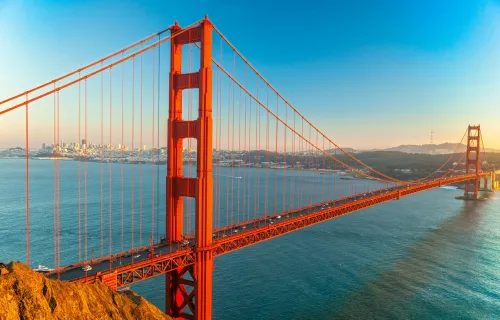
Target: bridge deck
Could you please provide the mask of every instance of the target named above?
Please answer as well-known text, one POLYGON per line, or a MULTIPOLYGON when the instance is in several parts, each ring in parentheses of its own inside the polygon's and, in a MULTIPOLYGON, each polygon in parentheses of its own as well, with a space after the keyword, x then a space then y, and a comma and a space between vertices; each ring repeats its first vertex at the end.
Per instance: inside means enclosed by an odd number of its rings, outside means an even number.
MULTIPOLYGON (((298 209, 288 211, 214 230, 214 241, 212 247, 216 256, 231 252, 302 228, 373 206, 419 192, 450 184, 476 179, 476 174, 472 174, 411 185, 406 185, 376 190, 368 193, 359 194, 298 209)), ((115 273, 117 278, 117 287, 121 287, 148 279, 194 263, 196 246, 195 239, 191 235, 188 245, 184 247, 178 244, 158 244, 154 246, 157 257, 148 258, 148 247, 136 249, 135 254, 141 254, 137 259, 130 255, 131 251, 114 255, 112 259, 105 257, 92 261, 93 271, 86 273, 79 268, 83 263, 68 266, 59 270, 60 280, 87 282, 93 281, 100 275, 115 273)), ((57 273, 52 273, 49 277, 57 277, 57 273)), ((482 173, 481 178, 487 175, 482 173)))

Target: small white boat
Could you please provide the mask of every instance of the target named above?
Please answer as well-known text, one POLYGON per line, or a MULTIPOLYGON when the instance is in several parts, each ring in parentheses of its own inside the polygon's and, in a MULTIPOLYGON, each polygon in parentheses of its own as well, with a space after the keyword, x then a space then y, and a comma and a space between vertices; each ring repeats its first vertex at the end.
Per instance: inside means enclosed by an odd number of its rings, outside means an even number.
POLYGON ((38 267, 34 269, 33 270, 37 272, 50 272, 54 270, 42 265, 38 265, 38 267))
POLYGON ((92 267, 90 265, 86 265, 82 267, 82 270, 86 272, 90 271, 91 269, 92 271, 92 267))
POLYGON ((130 290, 130 287, 129 286, 125 286, 125 287, 118 288, 117 291, 120 292, 130 290))

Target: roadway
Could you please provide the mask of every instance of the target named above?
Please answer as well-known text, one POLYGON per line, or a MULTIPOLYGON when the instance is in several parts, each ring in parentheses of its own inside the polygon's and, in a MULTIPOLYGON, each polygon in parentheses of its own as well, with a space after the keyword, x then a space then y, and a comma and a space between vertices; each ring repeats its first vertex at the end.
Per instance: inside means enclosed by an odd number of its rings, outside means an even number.
MULTIPOLYGON (((171 244, 167 243, 162 243, 139 248, 122 253, 120 253, 64 267, 57 272, 50 273, 47 277, 68 281, 94 276, 99 272, 104 272, 108 271, 132 264, 151 259, 149 253, 153 247, 155 255, 166 255, 188 247, 196 247, 196 238, 192 235, 187 237, 184 244, 178 243, 171 244), (82 270, 82 266, 87 265, 92 265, 92 270, 87 272, 82 270)), ((409 187, 411 185, 405 185, 379 189, 365 193, 358 194, 305 207, 282 212, 262 217, 213 230, 213 238, 214 242, 237 234, 243 234, 257 228, 261 228, 282 221, 318 212, 333 207, 355 202, 363 199, 391 192, 409 187)))
MULTIPOLYGON (((327 220, 391 200, 395 200, 405 196, 445 185, 471 180, 475 178, 474 174, 459 176, 451 176, 445 179, 397 186, 379 189, 370 192, 357 194, 347 197, 315 204, 307 207, 285 211, 213 230, 213 249, 215 255, 223 254, 293 231, 327 220)), ((194 263, 196 248, 195 236, 187 236, 184 244, 177 244, 160 243, 153 246, 156 256, 148 257, 151 246, 136 249, 106 257, 65 267, 59 270, 59 276, 61 280, 78 280, 84 282, 92 281, 98 272, 108 273, 113 272, 117 273, 119 287, 133 283, 162 274, 174 269, 194 263), (86 264, 91 264, 93 269, 87 273, 80 268, 86 264)), ((52 273, 48 277, 57 278, 58 273, 52 273)), ((480 177, 487 176, 481 173, 480 177)))

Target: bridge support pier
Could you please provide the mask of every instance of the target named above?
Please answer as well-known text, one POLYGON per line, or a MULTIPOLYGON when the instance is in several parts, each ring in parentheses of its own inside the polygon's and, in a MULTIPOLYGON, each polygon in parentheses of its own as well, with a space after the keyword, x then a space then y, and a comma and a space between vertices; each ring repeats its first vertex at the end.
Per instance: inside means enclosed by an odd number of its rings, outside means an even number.
POLYGON ((183 216, 182 197, 191 197, 195 199, 195 261, 194 266, 190 266, 167 275, 165 288, 166 292, 166 313, 171 316, 187 319, 207 320, 212 318, 212 275, 213 271, 212 230, 213 179, 212 174, 212 141, 213 137, 212 98, 212 24, 206 17, 199 26, 183 31, 176 23, 171 29, 173 36, 171 43, 171 60, 168 132, 168 145, 166 207, 166 237, 170 243, 182 241, 182 220, 183 216), (196 178, 182 176, 182 140, 186 138, 193 138, 197 140, 197 174, 196 178), (198 72, 186 74, 181 74, 182 54, 182 44, 200 42, 200 68, 198 72), (199 88, 198 120, 188 121, 182 119, 182 90, 199 88))
POLYGON ((166 274, 166 288, 165 292, 166 298, 166 309, 169 315, 175 318, 188 319, 194 319, 195 309, 195 302, 194 300, 195 292, 194 270, 193 265, 181 268, 166 274))

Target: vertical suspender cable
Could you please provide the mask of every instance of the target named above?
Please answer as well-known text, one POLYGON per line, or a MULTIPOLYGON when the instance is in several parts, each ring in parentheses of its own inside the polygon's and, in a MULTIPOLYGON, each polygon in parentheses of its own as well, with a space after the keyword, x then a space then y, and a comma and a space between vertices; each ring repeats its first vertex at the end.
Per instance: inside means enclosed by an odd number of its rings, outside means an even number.
MULTIPOLYGON (((235 138, 234 134, 235 118, 235 86, 233 83, 232 92, 232 121, 231 125, 232 129, 232 133, 230 137, 231 139, 231 177, 232 175, 231 182, 231 206, 230 204, 231 212, 231 225, 233 225, 235 220, 234 221, 235 216, 234 211, 234 199, 235 195, 234 184, 234 158, 235 150, 234 146, 235 138)), ((235 54, 233 50, 233 70, 236 75, 236 67, 235 54)), ((231 231, 232 234, 232 228, 231 231)))
MULTIPOLYGON (((296 160, 295 162, 296 156, 296 136, 294 132, 291 132, 291 158, 290 163, 291 161, 291 165, 290 167, 292 171, 291 174, 291 189, 290 187, 291 193, 290 198, 291 204, 291 208, 295 209, 295 181, 296 171, 295 166, 296 160)), ((295 131, 296 129, 296 125, 295 112, 293 112, 293 130, 295 131)))
MULTIPOLYGON (((334 161, 334 187, 334 192, 333 190, 334 196, 333 194, 334 199, 337 199, 337 187, 336 189, 337 181, 337 174, 336 165, 336 161, 334 161)), ((334 148, 334 158, 336 158, 336 152, 337 148, 335 146, 334 148)))
MULTIPOLYGON (((227 150, 230 151, 230 118, 230 113, 231 107, 230 109, 231 104, 230 97, 230 81, 228 77, 228 108, 227 106, 228 114, 228 120, 227 131, 228 129, 227 136, 228 140, 227 141, 227 150)), ((226 226, 230 226, 229 213, 229 196, 230 198, 229 191, 229 175, 226 175, 226 219, 225 224, 226 226)))
MULTIPOLYGON (((261 124, 261 120, 259 116, 260 114, 260 108, 256 103, 256 137, 257 153, 257 157, 259 162, 259 166, 261 169, 262 164, 260 152, 261 144, 261 135, 260 130, 261 124)), ((255 182, 255 193, 256 195, 254 205, 254 219, 257 218, 260 211, 261 204, 260 206, 260 194, 261 190, 260 185, 260 179, 261 173, 258 169, 256 184, 255 182)), ((256 78, 256 95, 258 100, 258 78, 256 78)), ((267 221, 264 222, 267 224, 267 221)))
POLYGON ((141 53, 140 68, 140 146, 139 144, 140 150, 139 175, 140 177, 139 208, 139 246, 142 247, 142 227, 143 219, 142 215, 143 197, 143 170, 142 166, 143 158, 143 150, 144 152, 143 143, 143 85, 143 56, 141 53))
MULTIPOLYGON (((134 214, 135 206, 135 190, 134 186, 135 182, 134 180, 135 176, 134 161, 135 161, 134 156, 134 150, 135 146, 134 142, 135 120, 135 65, 135 57, 132 60, 132 116, 132 128, 131 156, 132 160, 131 165, 131 249, 134 250, 134 222, 135 218, 134 214)), ((133 260, 133 255, 132 258, 133 260)))
POLYGON ((155 55, 155 51, 153 48, 152 53, 152 79, 153 83, 152 88, 152 140, 151 161, 151 165, 152 165, 151 169, 152 187, 151 191, 152 199, 152 204, 151 223, 152 225, 150 242, 154 241, 155 222, 154 224, 155 218, 155 192, 154 161, 154 155, 155 141, 154 136, 155 130, 154 126, 155 114, 154 115, 155 109, 155 55))
MULTIPOLYGON (((248 150, 246 146, 247 126, 247 95, 245 92, 244 100, 245 98, 244 107, 244 114, 245 112, 244 121, 244 147, 243 145, 244 153, 244 157, 243 161, 244 169, 244 179, 243 177, 244 188, 243 193, 244 197, 243 210, 246 210, 246 214, 245 217, 247 221, 250 219, 249 215, 249 211, 250 191, 247 187, 247 181, 251 180, 247 176, 247 171, 250 169, 246 165, 249 160, 248 156, 250 153, 250 144, 248 144, 248 150), (247 206, 244 205, 246 201, 247 206)), ((248 88, 248 67, 245 67, 245 71, 246 85, 248 88)), ((250 131, 248 135, 250 138, 250 131)), ((250 129, 250 125, 248 128, 250 129)))
MULTIPOLYGON (((157 157, 157 174, 156 185, 157 199, 156 206, 157 204, 156 227, 156 235, 159 235, 158 229, 159 227, 159 206, 160 202, 159 191, 160 193, 159 184, 159 174, 160 164, 159 160, 160 156, 160 141, 159 137, 160 131, 160 96, 160 91, 161 69, 160 70, 161 54, 160 49, 161 45, 159 44, 158 47, 158 62, 157 85, 157 144, 158 148, 157 157)), ((158 36, 158 42, 160 44, 161 33, 158 36)))
MULTIPOLYGON (((241 222, 240 221, 240 184, 241 177, 240 173, 241 161, 240 163, 241 157, 241 112, 242 104, 241 99, 242 95, 241 88, 240 89, 240 95, 238 103, 238 160, 238 167, 237 172, 238 176, 237 185, 237 216, 238 214, 237 223, 241 222)), ((242 222, 244 220, 242 219, 241 219, 242 222)))
MULTIPOLYGON (((270 159, 269 161, 270 146, 269 148, 270 143, 270 139, 269 124, 270 124, 269 117, 269 112, 266 111, 266 147, 265 154, 266 152, 265 185, 265 216, 269 215, 269 205, 268 201, 269 197, 269 165, 270 159)), ((266 84, 266 108, 269 108, 268 90, 268 86, 266 84)))
POLYGON ((88 155, 88 148, 87 125, 87 79, 85 79, 84 92, 84 134, 85 138, 84 159, 84 217, 84 247, 85 261, 88 261, 88 247, 87 226, 88 212, 87 189, 88 165, 87 161, 88 155))
MULTIPOLYGON (((300 205, 303 206, 305 205, 304 198, 304 191, 305 187, 304 182, 304 174, 306 162, 306 158, 304 154, 304 149, 303 138, 301 138, 299 140, 301 151, 302 166, 301 175, 301 184, 300 182, 301 188, 299 189, 300 197, 300 205)), ((301 136, 303 137, 304 135, 304 121, 302 118, 301 129, 301 136)))
MULTIPOLYGON (((26 105, 25 113, 26 111, 25 120, 25 149, 26 153, 25 176, 25 200, 26 204, 25 208, 26 212, 26 264, 30 267, 30 221, 29 198, 29 121, 29 114, 28 103, 26 105)), ((28 100, 28 94, 26 94, 26 100, 28 100)))
MULTIPOLYGON (((320 201, 324 201, 326 200, 325 193, 325 184, 326 182, 324 177, 326 176, 323 173, 322 178, 322 200, 320 201)), ((326 158, 325 156, 320 154, 320 155, 322 159, 322 170, 324 170, 323 172, 325 173, 326 166, 325 162, 326 158)), ((325 150, 325 140, 323 137, 323 144, 322 149, 325 150)), ((328 172, 327 174, 329 174, 328 172)))
MULTIPOLYGON (((113 157, 113 153, 112 148, 113 150, 112 137, 112 80, 112 69, 111 67, 110 72, 109 103, 109 117, 110 121, 109 136, 109 145, 108 149, 109 153, 109 255, 112 255, 113 250, 112 247, 112 189, 112 179, 113 157)), ((110 268, 111 266, 111 259, 110 261, 110 268)))
MULTIPOLYGON (((61 220, 60 214, 61 210, 60 209, 61 202, 60 189, 60 161, 58 158, 57 163, 57 196, 58 200, 57 207, 57 249, 58 247, 57 254, 57 267, 59 271, 61 263, 61 243, 60 239, 61 235, 60 231, 61 229, 60 218, 61 220)), ((59 150, 61 150, 60 141, 61 143, 60 132, 60 122, 59 91, 57 91, 57 137, 59 146, 59 150)), ((58 279, 60 278, 60 274, 58 271, 58 279)))
POLYGON ((121 85, 121 143, 120 147, 121 161, 121 250, 119 251, 124 252, 124 63, 122 63, 122 70, 121 74, 122 78, 121 85))
POLYGON ((217 155, 220 155, 218 143, 219 113, 218 114, 219 106, 219 72, 216 68, 215 77, 216 91, 215 122, 215 129, 214 133, 215 137, 215 142, 216 158, 217 164, 215 168, 216 176, 215 174, 214 199, 213 205, 214 209, 213 212, 214 212, 212 225, 214 230, 218 228, 217 220, 218 222, 218 211, 217 209, 220 196, 218 192, 218 179, 217 181, 220 165, 220 161, 217 155))
MULTIPOLYGON (((283 128, 284 132, 284 155, 283 159, 284 165, 283 189, 282 211, 288 211, 288 208, 286 200, 287 186, 287 177, 286 173, 287 167, 287 130, 288 130, 285 125, 283 128)), ((288 113, 287 111, 288 109, 285 104, 285 122, 288 123, 288 113)), ((293 190, 292 188, 292 192, 293 194, 293 190)))
MULTIPOLYGON (((213 147, 215 151, 214 156, 214 161, 218 160, 217 155, 219 154, 218 149, 218 141, 217 137, 218 129, 218 104, 219 100, 218 91, 218 68, 215 71, 215 100, 216 104, 215 105, 214 120, 215 124, 214 131, 214 135, 215 141, 213 147)), ((214 201, 213 202, 213 210, 212 225, 212 229, 217 229, 217 201, 218 197, 217 188, 217 170, 218 166, 217 163, 214 167, 214 172, 215 178, 214 176, 213 197, 214 201)))
MULTIPOLYGON (((102 257, 104 254, 104 218, 103 207, 104 203, 103 196, 103 167, 104 157, 103 148, 104 140, 103 142, 104 126, 104 72, 101 72, 101 119, 100 142, 100 149, 99 147, 100 155, 100 252, 102 257)), ((103 63, 101 63, 102 68, 103 63)))
POLYGON ((278 177, 277 175, 278 169, 277 169, 279 161, 278 148, 278 118, 277 120, 279 109, 278 99, 277 97, 276 104, 276 113, 277 117, 276 117, 275 138, 275 167, 273 171, 274 171, 274 182, 273 180, 274 188, 274 214, 278 213, 277 212, 277 181, 278 177))
MULTIPOLYGON (((81 81, 78 84, 78 142, 77 142, 79 146, 78 151, 78 218, 78 262, 81 262, 81 163, 80 165, 81 157, 81 151, 82 147, 81 142, 81 81)), ((78 77, 80 79, 80 71, 78 77)))
MULTIPOLYGON (((232 132, 230 137, 231 143, 231 163, 232 161, 231 168, 231 174, 232 178, 230 179, 231 183, 231 197, 230 195, 231 202, 230 207, 231 217, 231 225, 233 225, 235 220, 234 205, 235 192, 234 189, 234 158, 235 150, 234 146, 235 138, 234 134, 235 118, 235 86, 233 83, 232 90, 232 119, 230 127, 232 127, 230 132, 232 132)), ((231 228, 231 234, 233 230, 231 228)))
MULTIPOLYGON (((53 183, 54 197, 53 201, 54 201, 53 224, 53 233, 54 255, 54 268, 57 268, 57 245, 56 222, 56 215, 57 207, 56 203, 57 199, 56 172, 56 161, 55 159, 57 155, 56 130, 56 95, 54 92, 53 98, 54 96, 53 107, 54 114, 53 123, 53 173, 53 183)), ((54 82, 54 90, 56 86, 54 82)))
MULTIPOLYGON (((250 163, 255 161, 255 159, 252 159, 252 155, 251 150, 252 150, 251 143, 251 131, 252 125, 251 121, 252 117, 251 106, 251 100, 249 100, 248 111, 248 148, 247 152, 248 152, 247 162, 250 163)), ((247 169, 248 172, 247 177, 248 182, 247 185, 247 190, 244 194, 248 196, 247 204, 247 220, 250 220, 250 208, 251 190, 251 176, 250 174, 251 170, 249 166, 247 169)), ((254 176, 254 182, 255 180, 255 174, 254 176)))

